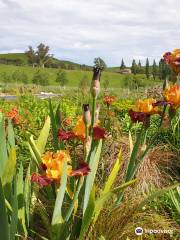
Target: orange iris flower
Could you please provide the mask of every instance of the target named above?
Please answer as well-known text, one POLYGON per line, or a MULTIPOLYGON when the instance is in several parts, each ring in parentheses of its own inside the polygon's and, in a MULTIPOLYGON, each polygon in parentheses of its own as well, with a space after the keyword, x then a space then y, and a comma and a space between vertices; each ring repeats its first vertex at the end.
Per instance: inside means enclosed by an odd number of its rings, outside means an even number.
POLYGON ((170 103, 176 107, 180 107, 180 85, 175 85, 171 86, 164 91, 164 98, 165 96, 166 101, 170 103))
POLYGON ((44 172, 42 175, 38 173, 32 173, 31 177, 31 181, 36 183, 41 187, 47 186, 51 184, 54 181, 59 181, 63 173, 63 167, 65 160, 67 163, 67 175, 71 177, 72 176, 87 176, 90 171, 89 165, 85 162, 81 161, 79 164, 78 168, 72 170, 72 166, 70 165, 71 161, 69 153, 67 150, 60 150, 55 153, 51 152, 46 152, 42 157, 42 162, 41 167, 44 172))
POLYGON ((86 138, 85 137, 85 124, 83 120, 83 116, 79 116, 76 124, 74 128, 73 129, 73 133, 78 137, 82 139, 86 138))
POLYGON ((112 105, 112 104, 116 99, 116 97, 114 96, 105 95, 103 99, 103 101, 107 106, 112 105))
POLYGON ((64 126, 68 126, 72 124, 72 118, 68 117, 69 118, 65 118, 63 121, 64 126))
POLYGON ((8 112, 7 112, 6 116, 11 119, 14 124, 19 125, 20 123, 20 118, 19 113, 16 107, 15 107, 13 108, 12 109, 12 110, 8 112))
MULTIPOLYGON (((56 180, 60 179, 61 175, 62 175, 63 165, 65 160, 68 162, 66 163, 70 163, 71 161, 69 153, 67 150, 60 150, 55 153, 51 152, 47 152, 42 156, 42 160, 43 164, 46 166, 46 177, 51 179, 56 180)), ((72 171, 72 167, 69 165, 68 164, 67 171, 67 173, 69 176, 72 171)))
POLYGON ((154 114, 158 112, 158 107, 154 106, 153 104, 157 103, 156 102, 156 100, 152 98, 148 98, 150 99, 139 100, 136 102, 135 111, 137 112, 141 112, 149 114, 154 114))

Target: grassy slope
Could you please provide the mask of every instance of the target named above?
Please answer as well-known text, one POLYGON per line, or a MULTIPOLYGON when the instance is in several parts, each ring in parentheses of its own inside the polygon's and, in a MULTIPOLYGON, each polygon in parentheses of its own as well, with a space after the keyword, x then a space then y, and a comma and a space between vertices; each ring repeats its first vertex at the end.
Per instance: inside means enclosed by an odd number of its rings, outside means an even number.
MULTIPOLYGON (((25 54, 23 53, 9 53, 5 54, 0 54, 0 59, 16 60, 19 59, 17 60, 21 60, 24 65, 28 65, 28 60, 25 54)), ((63 63, 67 66, 71 65, 71 66, 76 68, 77 69, 81 68, 80 67, 80 64, 65 60, 60 60, 56 58, 53 58, 53 62, 56 63, 63 63)))
MULTIPOLYGON (((14 60, 18 59, 22 61, 24 65, 27 65, 28 64, 28 60, 25 54, 23 53, 8 53, 6 54, 0 54, 0 59, 3 59, 14 60)), ((56 63, 63 63, 67 66, 71 65, 72 66, 76 69, 80 69, 80 64, 65 60, 60 60, 56 58, 53 58, 53 62, 56 63)), ((119 71, 119 67, 109 67, 108 66, 107 71, 113 72, 117 72, 119 71)))
POLYGON ((7 54, 0 54, 0 59, 5 59, 12 60, 10 59, 14 60, 18 59, 22 60, 25 65, 27 62, 27 58, 25 54, 23 53, 9 53, 7 54))
MULTIPOLYGON (((18 70, 27 74, 30 83, 31 82, 34 74, 34 73, 39 69, 26 66, 1 65, 0 66, 0 83, 1 81, 1 73, 4 72, 11 76, 13 72, 18 70)), ((81 79, 85 76, 87 76, 87 79, 90 81, 92 77, 92 73, 91 71, 73 70, 63 70, 67 73, 68 82, 67 86, 78 86, 81 79)), ((101 82, 102 84, 105 79, 108 79, 110 83, 110 87, 123 87, 124 85, 124 77, 126 76, 117 73, 111 72, 103 72, 101 82)), ((50 85, 57 85, 56 80, 55 82, 57 71, 58 73, 58 69, 52 68, 47 68, 42 70, 43 71, 47 72, 49 76, 49 81, 50 85)), ((153 80, 151 80, 147 81, 146 78, 144 81, 148 84, 146 85, 151 85, 153 84, 153 80)), ((144 78, 144 76, 143 75, 139 75, 138 74, 139 78, 144 78)))

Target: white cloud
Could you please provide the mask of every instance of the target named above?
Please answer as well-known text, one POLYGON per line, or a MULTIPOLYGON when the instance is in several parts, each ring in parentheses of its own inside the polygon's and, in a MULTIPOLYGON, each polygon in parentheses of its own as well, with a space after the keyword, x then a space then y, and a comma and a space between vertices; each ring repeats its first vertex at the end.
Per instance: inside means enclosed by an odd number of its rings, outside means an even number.
POLYGON ((10 52, 15 48, 23 51, 28 45, 32 45, 36 46, 39 42, 44 42, 50 45, 52 51, 56 56, 78 62, 92 64, 93 58, 99 56, 103 57, 108 64, 113 65, 119 65, 122 57, 130 64, 133 57, 137 60, 138 56, 143 61, 148 56, 151 61, 160 57, 164 51, 179 47, 180 25, 180 13, 179 15, 180 4, 180 0, 165 0, 161 1, 149 0, 101 0, 97 1, 93 0, 90 1, 78 0, 0 0, 0 51, 6 50, 10 52))

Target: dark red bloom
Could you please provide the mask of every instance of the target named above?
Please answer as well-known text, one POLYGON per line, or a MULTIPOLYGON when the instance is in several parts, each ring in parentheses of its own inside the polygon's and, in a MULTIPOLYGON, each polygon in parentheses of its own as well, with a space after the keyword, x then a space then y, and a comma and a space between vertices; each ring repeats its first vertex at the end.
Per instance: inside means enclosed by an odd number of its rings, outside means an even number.
POLYGON ((47 170, 47 166, 43 163, 41 163, 41 166, 42 170, 46 171, 47 170))
POLYGON ((75 138, 76 136, 73 132, 69 131, 59 130, 58 132, 58 136, 59 140, 63 141, 64 140, 69 140, 75 138))
POLYGON ((136 112, 131 109, 129 111, 129 115, 132 121, 132 122, 136 123, 139 122, 145 122, 147 118, 147 117, 151 116, 149 114, 142 112, 136 112))
POLYGON ((85 176, 89 174, 90 170, 89 165, 85 162, 80 162, 78 168, 74 170, 70 173, 70 176, 85 176))
POLYGON ((31 181, 37 183, 40 187, 44 187, 45 186, 51 185, 52 182, 53 181, 45 176, 42 176, 36 173, 32 173, 31 177, 31 181))
POLYGON ((98 126, 97 126, 93 128, 93 138, 97 140, 99 139, 103 139, 106 138, 106 133, 105 129, 98 126))

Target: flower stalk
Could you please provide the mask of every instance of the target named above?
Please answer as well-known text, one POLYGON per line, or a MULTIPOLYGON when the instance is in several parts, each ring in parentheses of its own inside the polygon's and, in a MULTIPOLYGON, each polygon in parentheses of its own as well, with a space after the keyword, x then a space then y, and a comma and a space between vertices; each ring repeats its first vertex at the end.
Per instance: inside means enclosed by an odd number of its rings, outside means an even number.
POLYGON ((96 107, 96 104, 97 98, 100 92, 100 81, 101 73, 101 69, 97 67, 94 67, 93 72, 93 76, 91 84, 91 89, 92 99, 93 97, 92 102, 92 112, 91 129, 91 137, 93 134, 93 128, 95 124, 96 107))

